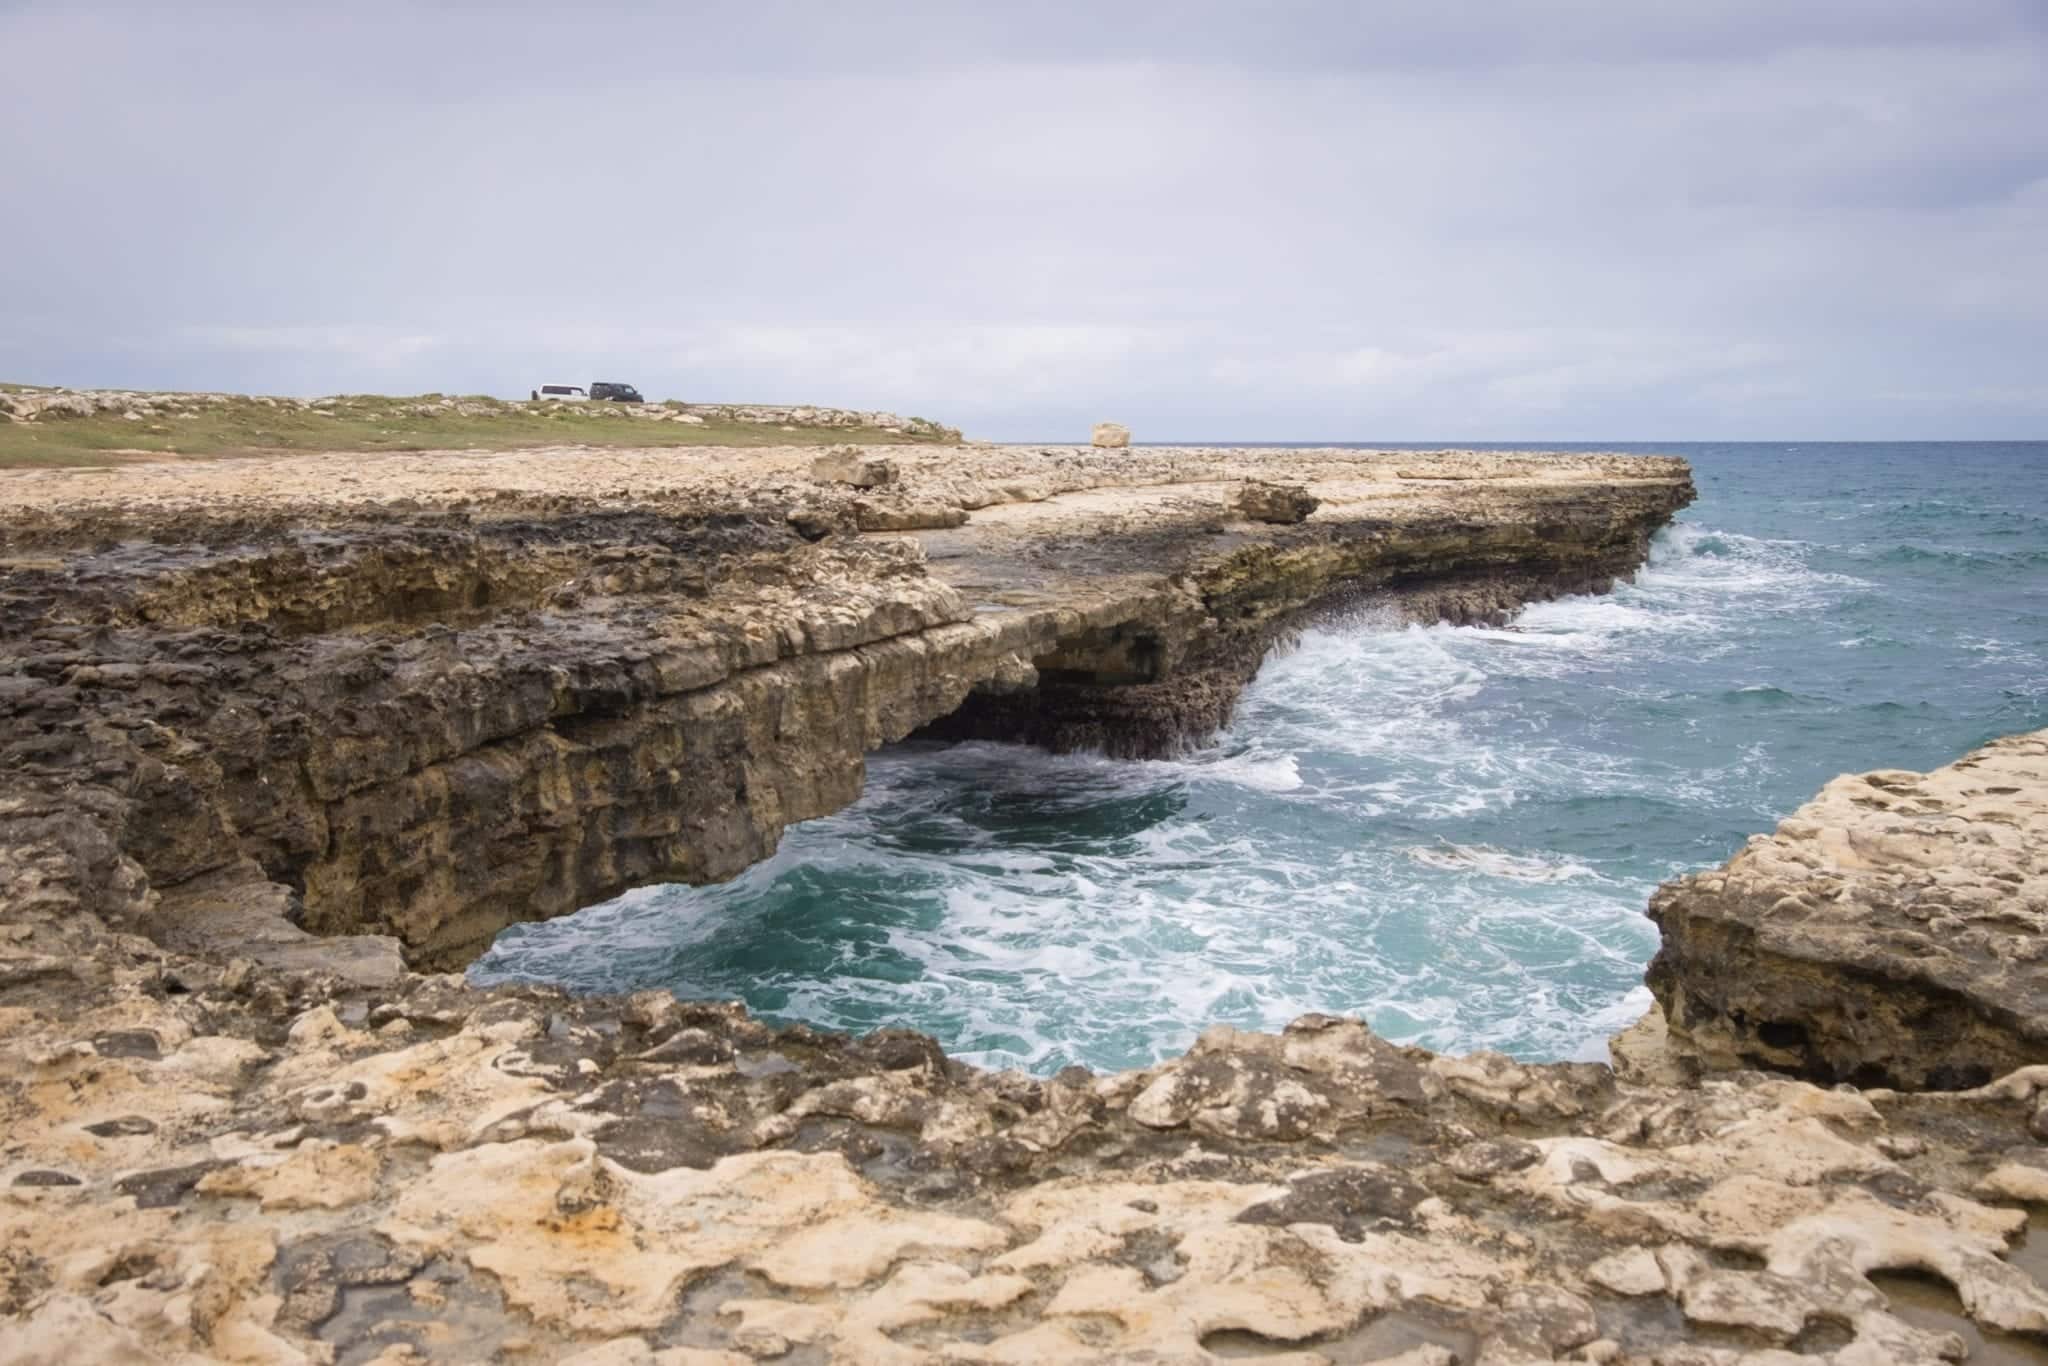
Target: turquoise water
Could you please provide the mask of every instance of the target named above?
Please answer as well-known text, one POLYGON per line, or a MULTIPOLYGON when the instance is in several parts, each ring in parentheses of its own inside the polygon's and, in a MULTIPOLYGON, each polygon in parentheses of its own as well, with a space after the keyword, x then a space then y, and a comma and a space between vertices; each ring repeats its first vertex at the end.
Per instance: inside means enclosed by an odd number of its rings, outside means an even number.
POLYGON ((790 830, 775 857, 720 888, 646 888, 560 921, 508 929, 472 971, 479 980, 538 979, 589 991, 665 986, 687 996, 741 999, 764 1017, 856 1032, 891 1023, 926 1030, 967 1060, 1048 1073, 1075 1061, 1100 1069, 1144 1064, 1183 1050, 1207 1023, 1273 1028, 1308 1010, 1363 1014, 1381 1034, 1447 1051, 1494 1047, 1530 1060, 1590 1056, 1649 1003, 1640 976, 1658 940, 1642 909, 1657 881, 1722 860, 1843 770, 1937 766, 1994 736, 2048 725, 2048 444, 1643 445, 1690 458, 1702 496, 1655 544, 1648 568, 1610 596, 1536 605, 1507 629, 1402 627, 1368 610, 1315 630, 1263 668, 1227 734, 1179 761, 1129 763, 988 744, 899 747, 872 757, 867 794, 851 809, 790 830))

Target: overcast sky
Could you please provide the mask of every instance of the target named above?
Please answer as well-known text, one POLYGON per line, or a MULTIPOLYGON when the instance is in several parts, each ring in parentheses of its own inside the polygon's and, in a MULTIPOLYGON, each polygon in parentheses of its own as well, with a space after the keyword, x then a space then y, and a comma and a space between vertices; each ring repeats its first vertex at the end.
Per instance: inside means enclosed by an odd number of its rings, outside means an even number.
POLYGON ((538 383, 623 379, 655 397, 872 405, 941 418, 992 438, 1073 438, 1100 417, 1128 421, 1139 439, 1639 439, 2048 437, 2048 0, 1332 0, 1328 3, 764 0, 692 5, 0 3, 0 380, 296 393, 452 391, 521 396, 538 383))

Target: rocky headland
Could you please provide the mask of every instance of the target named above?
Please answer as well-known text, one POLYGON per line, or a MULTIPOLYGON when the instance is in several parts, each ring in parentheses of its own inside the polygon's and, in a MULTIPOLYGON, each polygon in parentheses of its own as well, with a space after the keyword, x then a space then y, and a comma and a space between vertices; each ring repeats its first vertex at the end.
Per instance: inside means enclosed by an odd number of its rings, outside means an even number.
POLYGON ((33 864, 98 904, 132 876, 136 908, 185 938, 216 922, 393 938, 412 966, 459 967, 514 921, 561 915, 651 881, 722 881, 769 853, 787 824, 833 812, 859 794, 865 753, 921 729, 1156 755, 1216 727, 1278 633, 1369 593, 1428 619, 1495 620, 1528 599, 1603 587, 1641 562, 1650 534, 1692 495, 1684 465, 1664 459, 871 447, 821 457, 803 450, 350 457, 136 466, 113 476, 47 471, 12 475, 13 510, 0 526, 0 726, 14 807, 0 811, 0 870, 33 864), (1282 471, 1322 499, 1315 517, 1284 523, 1250 520, 1237 503, 1250 476, 1282 471))
POLYGON ((1034 1077, 972 1069, 904 1030, 854 1039, 762 1024, 733 1005, 469 986, 450 974, 509 922, 564 913, 639 883, 726 878, 770 850, 783 827, 851 801, 872 747, 922 730, 1153 754, 1217 725, 1268 647, 1313 615, 1379 602, 1418 618, 1493 622, 1531 599, 1607 587, 1692 493, 1682 462, 1609 456, 918 447, 819 461, 816 449, 322 458, 5 475, 0 611, 0 1361, 1063 1362, 1746 1363, 2037 1360, 2048 1333, 2048 1235, 2026 1236, 2048 1191, 2048 1071, 2035 1010, 2048 736, 2004 741, 1935 774, 1847 778, 1717 872, 1677 881, 1657 896, 1659 1011, 1615 1043, 1616 1066, 1436 1056, 1315 1015, 1274 1036, 1212 1030, 1183 1057, 1141 1072, 1034 1077))

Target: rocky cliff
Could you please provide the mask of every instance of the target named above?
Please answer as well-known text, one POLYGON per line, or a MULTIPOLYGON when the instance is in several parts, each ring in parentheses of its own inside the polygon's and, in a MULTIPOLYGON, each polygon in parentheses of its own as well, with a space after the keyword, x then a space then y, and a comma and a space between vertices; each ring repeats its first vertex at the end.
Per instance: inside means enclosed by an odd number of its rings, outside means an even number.
POLYGON ((1273 638, 1316 611, 1375 592, 1424 616, 1493 617, 1530 598, 1600 587, 1642 561, 1649 535, 1691 496, 1680 463, 1617 457, 1440 457, 1415 479, 1416 456, 1163 452, 1139 456, 901 448, 882 483, 844 484, 803 453, 420 458, 128 470, 117 498, 80 476, 16 476, 25 506, 0 531, 13 558, 0 597, 0 735, 16 806, 0 813, 0 863, 85 885, 110 859, 164 935, 200 936, 265 904, 308 932, 394 936, 414 965, 460 965, 508 923, 563 914, 648 882, 724 880, 770 852, 787 824, 832 812, 859 794, 866 752, 921 728, 1155 754, 1217 726, 1273 638), (1287 469, 1323 491, 1327 507, 1302 525, 1249 524, 1233 509, 1236 471, 1287 469))
POLYGON ((1617 1067, 1397 1047, 1362 1024, 1308 1015, 1277 1036, 1215 1030, 1179 1059, 1119 1075, 986 1073, 947 1059, 931 1040, 887 1029, 857 1040, 752 1021, 738 1006, 502 989, 409 971, 388 928, 437 956, 527 901, 736 866, 859 785, 859 752, 877 740, 965 712, 977 727, 1008 717, 1054 743, 1099 738, 1137 750, 1210 724, 1270 640, 1362 592, 1420 615, 1485 618, 1631 565, 1688 489, 1672 464, 1295 456, 1320 504, 1298 527, 1233 521, 1235 456, 963 453, 857 490, 809 483, 809 455, 737 457, 714 475, 651 459, 129 470, 120 487, 35 476, 14 483, 0 611, 0 1362, 1385 1362, 1749 1366, 2039 1360, 2047 1337, 2048 1064, 2025 993, 2037 944, 2045 735, 1996 745, 1933 775, 1878 773, 1834 786, 1719 871, 1658 894, 1666 950, 1652 976, 1667 1011, 1616 1041, 1617 1067), (1952 1089, 1865 1089, 1823 1082, 1884 1060, 1886 1080, 1952 1089))

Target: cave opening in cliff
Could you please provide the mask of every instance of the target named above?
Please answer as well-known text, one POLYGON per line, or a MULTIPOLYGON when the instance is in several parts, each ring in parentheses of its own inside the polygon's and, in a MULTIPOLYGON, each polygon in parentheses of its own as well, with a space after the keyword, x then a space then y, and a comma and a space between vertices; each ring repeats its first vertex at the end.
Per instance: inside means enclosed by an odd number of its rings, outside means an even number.
MULTIPOLYGON (((1673 872, 1714 864, 1798 805, 1853 747, 1899 746, 1898 714, 1877 675, 1848 690, 1814 642, 1831 616, 1847 614, 1900 643, 1900 666, 1938 672, 1947 698, 1903 760, 1937 762, 2026 679, 2024 662, 1988 652, 1981 670, 1945 670, 1946 629, 1911 610, 1917 565, 1844 563, 1793 535, 1775 502, 1750 498, 1720 513, 1731 525, 1681 523, 1658 536, 1634 579, 1569 578, 1554 599, 1541 582, 1480 574, 1394 579, 1398 609, 1319 618, 1273 655, 1175 657, 1172 633, 1073 626, 1001 669, 983 632, 974 658, 993 683, 867 760, 865 791, 834 814, 790 826, 761 861, 718 886, 647 886, 553 924, 509 929, 478 965, 479 981, 529 977, 597 990, 659 985, 687 994, 740 999, 769 1018, 849 1031, 910 1024, 971 1061, 1032 1071, 1141 1065, 1184 1046, 1210 1024, 1273 1030, 1302 1012, 1356 1013, 1387 1038, 1453 1052, 1481 1048, 1523 1058, 1605 1060, 1608 1038, 1653 1007, 1642 975, 1660 940, 1642 907, 1673 872), (1507 625, 1500 612, 1536 595, 1507 625)), ((1776 1053, 1822 1045, 1807 1013, 1775 1010, 1765 1018, 1776 1053)), ((762 772, 745 799, 769 811, 787 789, 762 772)), ((1878 1082, 1852 1057, 1834 1076, 1878 1082)), ((835 768, 830 792, 855 786, 835 768)))

